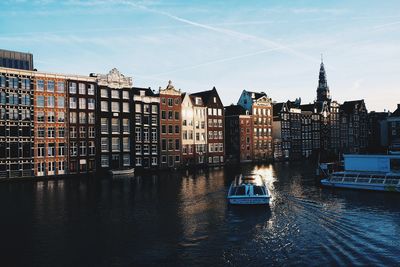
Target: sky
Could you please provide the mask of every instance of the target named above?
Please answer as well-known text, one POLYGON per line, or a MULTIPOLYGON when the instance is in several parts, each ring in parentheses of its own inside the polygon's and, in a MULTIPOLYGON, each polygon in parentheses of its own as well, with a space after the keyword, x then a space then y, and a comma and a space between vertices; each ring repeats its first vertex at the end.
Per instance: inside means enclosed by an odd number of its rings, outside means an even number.
POLYGON ((212 1, 204 0, 196 1, 70 0, 66 1, 44 0, 1 0, 0 5, 0 48, 34 53, 34 66, 40 71, 86 75, 93 73, 106 73, 115 67, 127 76, 133 77, 134 87, 165 88, 169 80, 182 91, 190 93, 217 88, 224 105, 236 104, 243 89, 267 93, 274 101, 281 102, 301 97, 303 104, 314 102, 316 95, 319 69, 322 54, 332 98, 340 102, 348 100, 365 99, 368 111, 395 110, 400 98, 400 0, 375 1, 351 0, 328 1, 324 0, 272 1, 212 1))

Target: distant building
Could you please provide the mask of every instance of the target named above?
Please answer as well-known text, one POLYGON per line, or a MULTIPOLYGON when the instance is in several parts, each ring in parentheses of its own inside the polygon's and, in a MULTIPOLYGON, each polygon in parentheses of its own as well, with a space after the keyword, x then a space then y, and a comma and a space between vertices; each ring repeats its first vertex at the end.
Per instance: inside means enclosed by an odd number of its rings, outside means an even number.
POLYGON ((289 101, 281 103, 275 103, 273 106, 273 126, 274 148, 274 158, 280 160, 288 160, 286 159, 295 160, 302 158, 302 115, 300 107, 300 99, 293 102, 289 101))
POLYGON ((388 140, 388 148, 390 153, 400 153, 400 104, 398 104, 397 109, 391 114, 390 115, 387 120, 388 140))
POLYGON ((32 70, 34 69, 33 62, 33 55, 30 53, 26 53, 14 51, 12 51, 0 49, 0 67, 17 69, 26 70, 32 70))
MULTIPOLYGON (((193 162, 197 165, 204 165, 207 161, 206 157, 207 153, 207 146, 208 142, 207 137, 207 108, 203 102, 203 98, 198 96, 190 95, 193 111, 193 122, 194 131, 193 135, 194 139, 194 158, 193 162)), ((188 134, 190 135, 190 131, 188 134)))
POLYGON ((253 121, 252 117, 249 112, 239 105, 232 105, 225 107, 225 135, 226 161, 235 162, 248 162, 252 161, 253 157, 253 121))
POLYGON ((341 140, 341 149, 343 153, 355 153, 366 152, 368 144, 368 115, 367 110, 365 106, 364 100, 357 100, 355 101, 347 101, 343 103, 340 107, 340 126, 341 132, 340 136, 341 140))
POLYGON ((134 120, 127 127, 126 131, 134 133, 134 139, 131 140, 134 142, 134 149, 131 154, 135 159, 135 168, 142 169, 158 168, 160 160, 159 161, 160 151, 159 145, 160 123, 160 98, 149 88, 138 88, 134 87, 132 90, 134 104, 130 112, 134 112, 134 120))
POLYGON ((388 133, 387 120, 390 114, 390 113, 385 111, 383 112, 379 112, 371 111, 368 115, 368 122, 369 128, 368 137, 368 152, 373 153, 387 153, 388 143, 388 133))
POLYGON ((221 100, 215 87, 212 90, 195 93, 190 96, 195 97, 199 97, 206 108, 207 112, 207 125, 206 123, 208 148, 207 155, 207 161, 208 165, 220 165, 224 164, 225 160, 224 139, 224 107, 221 100))
POLYGON ((246 110, 252 115, 253 123, 253 154, 252 158, 256 161, 265 161, 273 158, 272 133, 272 100, 263 92, 259 93, 243 90, 238 102, 238 105, 242 106, 246 110))
POLYGON ((5 178, 28 177, 33 176, 34 158, 33 152, 34 146, 34 109, 33 96, 34 78, 31 72, 16 70, 0 69, 0 178, 5 178))
POLYGON ((171 81, 169 81, 167 87, 164 89, 159 89, 160 104, 161 120, 160 118, 161 132, 160 136, 161 144, 161 168, 178 168, 181 164, 181 143, 182 145, 181 127, 182 123, 181 119, 181 92, 173 86, 171 81))

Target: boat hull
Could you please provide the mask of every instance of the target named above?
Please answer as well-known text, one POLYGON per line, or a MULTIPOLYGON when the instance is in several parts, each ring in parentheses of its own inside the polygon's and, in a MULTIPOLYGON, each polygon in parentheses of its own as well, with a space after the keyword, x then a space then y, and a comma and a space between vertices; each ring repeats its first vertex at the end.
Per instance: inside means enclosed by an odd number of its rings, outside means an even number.
POLYGON ((111 170, 109 171, 112 176, 130 176, 134 175, 134 169, 128 169, 126 170, 111 170))
POLYGON ((266 205, 270 203, 270 197, 228 197, 229 203, 233 205, 266 205))
POLYGON ((341 182, 333 182, 327 179, 320 180, 322 185, 330 187, 343 188, 355 189, 370 190, 377 191, 396 192, 400 192, 400 186, 393 186, 382 184, 357 183, 341 182))

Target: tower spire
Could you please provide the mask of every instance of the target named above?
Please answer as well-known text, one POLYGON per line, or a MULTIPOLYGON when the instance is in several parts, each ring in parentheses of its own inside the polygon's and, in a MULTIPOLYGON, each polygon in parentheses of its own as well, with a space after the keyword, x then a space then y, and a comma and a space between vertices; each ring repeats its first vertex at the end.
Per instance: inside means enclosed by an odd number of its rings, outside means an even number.
POLYGON ((328 87, 327 81, 326 74, 323 62, 323 57, 321 53, 321 61, 319 75, 319 79, 317 91, 317 101, 331 101, 329 86, 328 87))

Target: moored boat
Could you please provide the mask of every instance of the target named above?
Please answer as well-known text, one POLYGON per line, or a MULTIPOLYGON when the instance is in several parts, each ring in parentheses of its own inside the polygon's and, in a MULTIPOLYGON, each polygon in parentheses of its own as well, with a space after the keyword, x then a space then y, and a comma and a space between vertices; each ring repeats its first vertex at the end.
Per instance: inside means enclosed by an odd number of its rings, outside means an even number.
POLYGON ((383 191, 400 192, 400 173, 399 171, 400 155, 344 155, 344 171, 334 172, 328 175, 323 179, 321 180, 321 184, 325 186, 342 188, 361 189, 383 191))
POLYGON ((269 204, 271 197, 267 186, 264 181, 260 175, 238 175, 232 183, 229 189, 227 198, 230 204, 239 205, 256 205, 269 204))
POLYGON ((122 169, 110 170, 109 173, 113 176, 133 176, 134 174, 134 168, 131 168, 127 169, 122 169))

